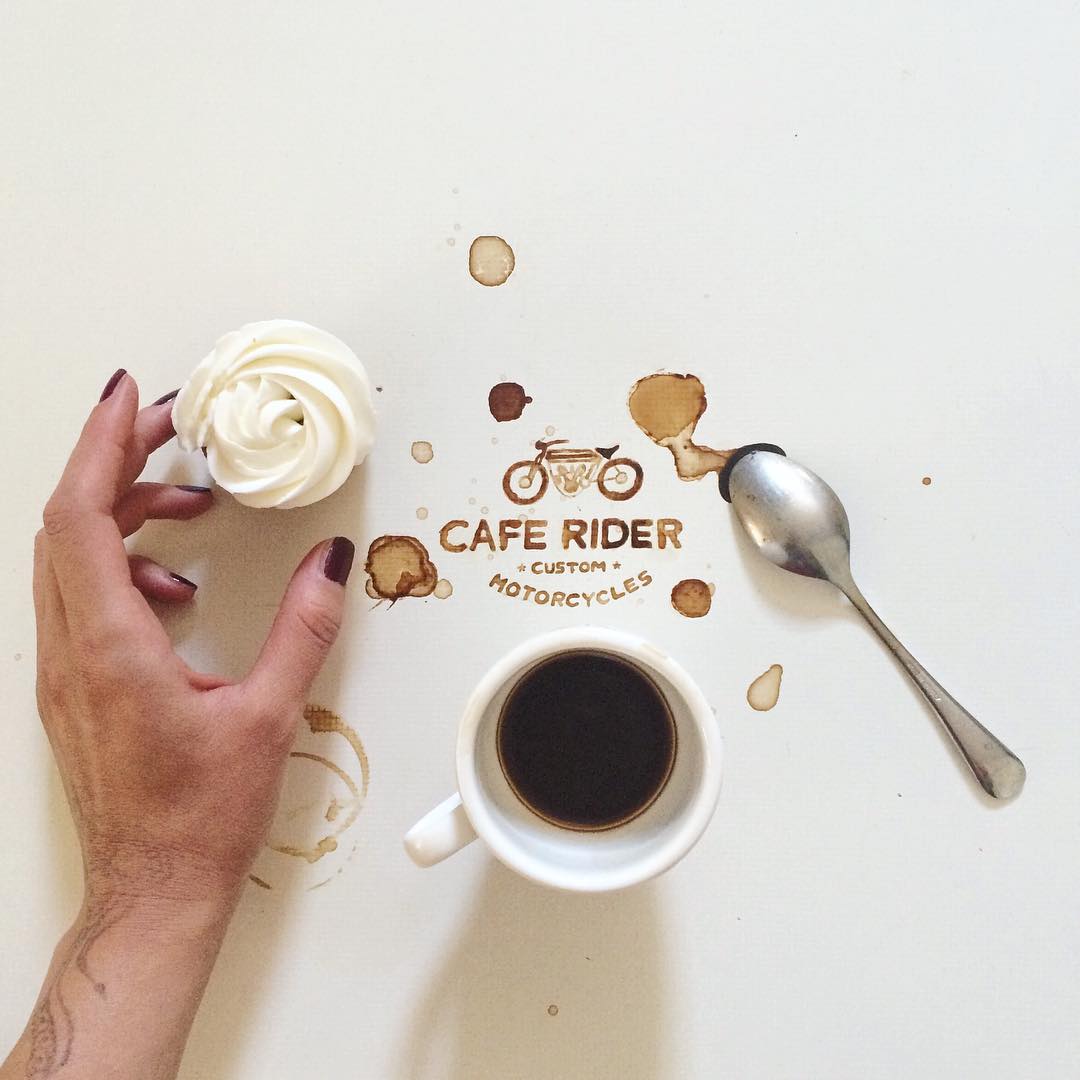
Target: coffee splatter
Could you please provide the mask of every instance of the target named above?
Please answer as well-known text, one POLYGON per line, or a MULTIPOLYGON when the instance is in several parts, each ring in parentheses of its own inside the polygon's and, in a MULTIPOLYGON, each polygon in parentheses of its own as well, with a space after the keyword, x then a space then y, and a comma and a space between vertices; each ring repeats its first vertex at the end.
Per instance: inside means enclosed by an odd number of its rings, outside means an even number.
POLYGON ((557 1016, 559 1012, 559 1008, 557 1004, 550 1004, 547 1009, 547 1012, 549 1016, 553 1017, 557 1016))
POLYGON ((257 886, 266 890, 271 890, 272 886, 261 878, 253 874, 249 874, 249 880, 257 886))
POLYGON ((783 671, 782 665, 773 664, 761 675, 752 682, 747 691, 747 701, 750 706, 757 711, 767 711, 773 708, 777 703, 779 695, 783 671))
POLYGON ((424 464, 428 463, 432 460, 434 455, 431 443, 426 441, 413 441, 411 448, 411 453, 413 458, 417 463, 424 464))
POLYGON ((924 486, 929 486, 932 482, 932 478, 929 476, 924 476, 921 481, 924 486))
POLYGON ((437 582, 432 594, 439 599, 447 599, 452 595, 453 591, 452 583, 446 579, 440 579, 437 582))
POLYGON ((417 519, 422 520, 427 519, 429 511, 426 507, 419 507, 416 511, 416 515, 417 519))
POLYGON ((638 427, 654 442, 670 451, 675 461, 677 475, 684 480, 697 480, 709 473, 722 471, 731 456, 732 450, 720 451, 694 443, 693 436, 696 426, 707 407, 705 388, 697 376, 665 373, 648 376, 638 381, 631 390, 628 404, 631 415, 638 427))
POLYGON ((394 602, 404 597, 422 597, 432 594, 439 579, 437 569, 430 559, 428 551, 418 539, 410 536, 383 535, 375 539, 369 547, 365 567, 369 577, 369 595, 394 602))
POLYGON ((509 244, 499 236, 479 236, 471 243, 469 255, 469 273, 480 284, 493 287, 504 284, 515 269, 515 255, 509 244))
MULTIPOLYGON (((333 826, 330 832, 310 842, 271 840, 266 845, 268 850, 277 854, 298 858, 312 865, 339 848, 339 838, 355 823, 368 793, 370 768, 366 752, 355 730, 332 711, 310 704, 304 709, 304 717, 311 735, 338 734, 348 743, 355 756, 360 778, 355 778, 350 771, 324 755, 303 750, 290 752, 290 759, 309 761, 328 769, 344 785, 345 798, 333 793, 322 815, 323 820, 333 826)), ((312 802, 289 811, 279 811, 279 820, 290 821, 300 813, 315 808, 312 802)), ((251 880, 262 888, 270 889, 272 884, 252 873, 251 880)))
POLYGON ((507 422, 519 419, 526 405, 533 401, 532 397, 528 396, 521 385, 515 382, 500 382, 492 387, 488 395, 488 404, 489 410, 494 419, 499 422, 507 422))
POLYGON ((671 592, 671 602, 676 611, 689 618, 698 618, 707 614, 711 608, 712 594, 708 585, 699 579, 686 579, 676 583, 671 592))

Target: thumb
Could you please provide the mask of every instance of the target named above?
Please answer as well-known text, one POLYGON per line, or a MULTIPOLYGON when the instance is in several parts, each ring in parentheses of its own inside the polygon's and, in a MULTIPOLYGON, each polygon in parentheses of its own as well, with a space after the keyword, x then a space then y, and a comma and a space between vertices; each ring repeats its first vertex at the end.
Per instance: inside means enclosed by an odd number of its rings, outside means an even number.
POLYGON ((286 591, 266 641, 246 681, 263 700, 278 702, 283 700, 303 703, 312 682, 322 666, 339 632, 344 611, 345 589, 355 551, 353 541, 341 536, 319 543, 301 562, 286 591))

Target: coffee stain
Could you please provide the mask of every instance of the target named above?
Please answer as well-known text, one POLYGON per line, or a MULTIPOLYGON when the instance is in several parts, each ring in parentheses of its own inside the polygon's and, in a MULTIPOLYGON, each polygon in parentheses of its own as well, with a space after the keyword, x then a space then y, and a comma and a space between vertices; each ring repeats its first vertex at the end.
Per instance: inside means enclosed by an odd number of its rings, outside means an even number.
POLYGON ((684 481, 698 480, 709 473, 721 471, 729 461, 733 450, 716 450, 692 441, 695 429, 707 407, 706 391, 700 379, 690 374, 659 373, 645 377, 633 385, 628 402, 629 410, 635 423, 652 441, 669 450, 675 461, 677 475, 684 481))
MULTIPOLYGON (((324 755, 306 751, 292 751, 289 758, 310 761, 327 769, 342 782, 348 794, 344 799, 333 793, 323 815, 324 820, 333 827, 328 833, 307 844, 276 842, 268 842, 266 847, 275 853, 303 860, 312 865, 339 848, 339 838, 355 823, 368 793, 370 777, 370 767, 366 752, 356 731, 336 714, 319 706, 309 705, 304 708, 304 718, 312 735, 337 734, 348 743, 354 754, 359 771, 358 780, 348 770, 324 755)), ((271 884, 253 874, 250 879, 261 888, 272 889, 271 884)), ((306 804, 299 809, 308 810, 314 804, 306 804)), ((295 815, 287 812, 286 819, 295 815)))
POLYGON ((710 596, 715 596, 716 590, 716 584, 713 582, 709 582, 708 585, 710 596))
POLYGON ((932 478, 929 476, 924 476, 921 481, 924 486, 930 486, 932 482, 932 478))
POLYGON ((555 435, 556 429, 553 425, 548 425, 545 429, 545 435, 550 436, 555 435))
POLYGON ((548 1007, 547 1012, 549 1016, 554 1017, 558 1015, 559 1009, 558 1004, 550 1004, 548 1007))
POLYGON ((428 463, 432 460, 434 455, 431 443, 426 441, 413 441, 411 448, 411 454, 413 458, 417 463, 424 464, 428 463))
POLYGON ((334 836, 322 837, 313 848, 304 848, 287 845, 270 845, 270 850, 281 854, 305 859, 308 863, 312 864, 320 860, 324 855, 337 850, 338 842, 334 836))
POLYGON ((439 599, 448 599, 453 593, 453 585, 448 579, 440 579, 437 582, 432 594, 439 599))
POLYGON ((472 242, 469 253, 469 271, 474 280, 485 286, 493 287, 503 285, 515 269, 515 256, 512 248, 505 240, 497 236, 478 236, 472 242))
POLYGON ((416 515, 417 519, 422 520, 427 519, 429 512, 426 507, 419 507, 416 511, 416 515))
POLYGON ((453 247, 456 243, 456 239, 453 237, 446 238, 446 242, 449 247, 453 247))
POLYGON ((378 601, 381 603, 383 599, 375 590, 372 580, 369 577, 365 582, 365 592, 370 598, 378 601))
POLYGON ((757 711, 767 711, 773 708, 777 703, 780 691, 783 669, 780 664, 773 664, 761 675, 751 683, 747 691, 747 701, 750 706, 757 711))
POLYGON ((527 395, 523 387, 515 382, 500 382, 491 388, 488 395, 488 408, 494 419, 499 422, 508 422, 520 418, 525 407, 533 401, 532 397, 527 395))
POLYGON ((368 594, 374 598, 395 602, 404 597, 421 597, 431 595, 439 579, 437 570, 423 544, 413 536, 384 535, 377 538, 370 544, 365 565, 369 580, 365 587, 368 594))
POLYGON ((712 594, 708 585, 700 579, 684 579, 676 584, 671 591, 671 603, 676 611, 688 618, 699 618, 707 614, 711 608, 712 594))

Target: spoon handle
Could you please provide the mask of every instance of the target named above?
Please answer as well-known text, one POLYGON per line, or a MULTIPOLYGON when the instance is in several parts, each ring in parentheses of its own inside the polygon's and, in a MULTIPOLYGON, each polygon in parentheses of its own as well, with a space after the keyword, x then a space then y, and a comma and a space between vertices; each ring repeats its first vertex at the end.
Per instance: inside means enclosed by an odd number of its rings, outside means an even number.
POLYGON ((1018 795, 1026 778, 1025 766, 1006 746, 984 727, 943 688, 903 646, 879 617, 853 582, 844 582, 841 589, 904 668, 939 718, 983 789, 992 797, 1005 799, 1018 795))

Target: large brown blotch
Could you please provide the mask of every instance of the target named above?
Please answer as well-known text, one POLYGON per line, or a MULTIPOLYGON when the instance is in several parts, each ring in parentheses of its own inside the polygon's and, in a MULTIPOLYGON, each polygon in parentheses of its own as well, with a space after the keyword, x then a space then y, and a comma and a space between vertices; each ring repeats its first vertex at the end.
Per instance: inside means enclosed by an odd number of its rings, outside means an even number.
POLYGON ((413 536, 384 535, 375 539, 369 547, 365 568, 369 575, 372 589, 379 598, 395 601, 404 597, 423 597, 432 593, 438 580, 438 572, 423 544, 413 536))
POLYGON ((629 400, 629 409, 636 424, 655 442, 661 443, 687 432, 691 433, 707 407, 705 388, 700 380, 692 374, 661 373, 648 376, 638 381, 632 389, 629 400))

